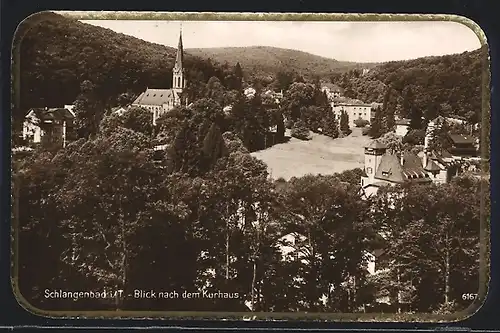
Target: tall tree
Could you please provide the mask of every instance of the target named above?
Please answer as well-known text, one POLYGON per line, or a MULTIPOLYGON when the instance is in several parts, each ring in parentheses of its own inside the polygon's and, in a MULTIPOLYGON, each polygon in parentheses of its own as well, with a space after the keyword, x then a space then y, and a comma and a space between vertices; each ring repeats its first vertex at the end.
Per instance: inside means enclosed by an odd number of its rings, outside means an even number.
POLYGON ((384 124, 383 123, 384 131, 390 132, 394 130, 395 124, 395 116, 396 106, 393 88, 389 85, 384 96, 383 104, 384 124))
POLYGON ((415 106, 415 99, 412 88, 411 86, 408 86, 403 93, 403 98, 401 114, 401 118, 410 118, 413 112, 413 110, 415 106))
POLYGON ((381 136, 382 135, 383 117, 382 110, 380 107, 376 107, 374 110, 375 113, 372 121, 370 125, 369 135, 373 138, 377 138, 381 136))
POLYGON ((80 94, 76 100, 74 112, 76 113, 76 130, 79 138, 87 138, 96 134, 101 120, 105 113, 104 103, 100 99, 96 91, 96 87, 91 81, 87 80, 81 83, 80 94))
POLYGON ((349 118, 348 114, 344 111, 342 111, 340 117, 340 131, 344 134, 350 134, 349 119, 349 118))

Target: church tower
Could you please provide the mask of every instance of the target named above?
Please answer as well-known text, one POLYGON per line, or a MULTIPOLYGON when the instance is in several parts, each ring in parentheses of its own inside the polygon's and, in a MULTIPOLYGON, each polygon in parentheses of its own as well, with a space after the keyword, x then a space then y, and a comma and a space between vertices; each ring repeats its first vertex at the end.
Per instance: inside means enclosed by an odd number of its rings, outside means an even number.
POLYGON ((175 63, 173 70, 173 76, 172 87, 173 91, 179 95, 181 94, 183 90, 186 86, 185 72, 183 66, 183 52, 182 33, 181 29, 180 33, 177 51, 175 63))

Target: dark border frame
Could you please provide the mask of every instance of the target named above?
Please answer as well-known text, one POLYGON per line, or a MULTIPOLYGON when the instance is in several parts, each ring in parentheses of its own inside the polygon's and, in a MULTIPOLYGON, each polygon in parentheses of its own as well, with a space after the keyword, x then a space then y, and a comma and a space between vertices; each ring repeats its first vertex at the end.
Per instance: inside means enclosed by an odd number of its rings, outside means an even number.
MULTIPOLYGON (((470 18, 480 25, 489 41, 492 77, 492 88, 498 79, 495 75, 498 64, 497 51, 497 46, 494 42, 499 25, 495 21, 494 10, 486 6, 484 1, 472 1, 437 1, 431 6, 423 1, 408 3, 403 6, 394 6, 390 8, 382 1, 366 6, 357 6, 353 1, 339 5, 337 12, 406 13, 445 13, 465 16, 470 18)), ((2 219, 0 245, 0 261, 2 272, 0 283, 0 294, 12 296, 8 274, 9 270, 9 254, 10 214, 4 214, 10 211, 10 134, 10 105, 9 101, 10 89, 9 83, 10 75, 3 75, 1 98, 3 109, 1 130, 5 132, 1 137, 9 139, 1 141, 2 157, 6 157, 2 162, 2 210, 3 214, 2 219)), ((157 324, 162 327, 209 327, 227 330, 241 325, 248 328, 267 327, 271 326, 292 329, 297 326, 297 322, 290 321, 286 322, 224 322, 212 321, 208 322, 192 321, 164 321, 160 322, 153 320, 146 322, 136 321, 86 320, 77 323, 73 322, 75 326, 83 327, 87 325, 98 326, 112 324, 119 327, 152 325, 157 324)), ((69 322, 63 319, 53 320, 33 316, 23 310, 13 297, 0 297, 0 308, 14 311, 14 316, 8 316, 4 310, 0 314, 0 325, 5 324, 9 326, 25 325, 30 322, 29 326, 58 326, 62 324, 67 327, 69 322)), ((14 9, 13 21, 2 21, 2 54, 10 54, 10 43, 15 29, 18 23, 31 13, 40 11, 30 7, 20 8, 23 4, 19 3, 13 6, 11 1, 10 10, 14 9)), ((491 121, 492 127, 491 143, 492 218, 493 222, 498 213, 494 206, 497 188, 496 166, 496 132, 498 120, 495 111, 499 96, 493 94, 491 106, 491 121)), ((496 283, 491 283, 487 299, 483 307, 473 316, 464 322, 444 326, 458 325, 462 327, 475 323, 482 323, 482 328, 494 328, 487 324, 484 315, 493 314, 498 307, 498 295, 496 283)), ((321 329, 347 328, 347 324, 354 329, 359 329, 373 327, 381 328, 380 323, 360 324, 362 323, 342 324, 309 323, 303 322, 302 327, 321 329)), ((307 8, 301 2, 290 4, 286 11, 314 12, 314 5, 307 8)), ((89 1, 85 4, 78 4, 80 8, 70 9, 105 9, 89 1)), ((2 64, 2 73, 9 73, 10 61, 4 57, 2 64)), ((135 10, 125 4, 116 4, 107 9, 135 10)), ((68 9, 53 1, 45 9, 68 9)), ((389 325, 394 328, 399 327, 414 328, 415 324, 407 323, 402 325, 394 323, 389 325)), ((178 11, 191 11, 193 6, 185 2, 183 8, 174 8, 178 11)), ((491 267, 491 281, 495 280, 496 272, 493 257, 491 267)), ((420 329, 444 325, 435 323, 431 324, 418 325, 420 329)), ((161 8, 156 4, 147 9, 159 11, 173 8, 161 8)), ((203 11, 215 11, 221 7, 211 2, 212 8, 203 11)), ((495 253, 496 246, 492 236, 491 253, 495 253)), ((491 223, 491 234, 495 234, 495 223, 491 223)), ((244 12, 246 8, 226 8, 244 12)), ((2 7, 5 8, 6 2, 2 2, 2 7)), ((284 5, 279 11, 285 11, 284 5)), ((327 12, 324 8, 319 12, 327 12)), ((196 6, 199 10, 203 6, 196 6)), ((2 11, 3 17, 6 11, 2 11)))

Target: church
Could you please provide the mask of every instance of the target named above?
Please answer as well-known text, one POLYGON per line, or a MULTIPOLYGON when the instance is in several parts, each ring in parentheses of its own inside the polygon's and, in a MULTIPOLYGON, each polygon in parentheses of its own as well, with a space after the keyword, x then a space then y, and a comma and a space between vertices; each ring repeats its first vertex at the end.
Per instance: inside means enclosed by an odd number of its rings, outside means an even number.
POLYGON ((182 36, 182 30, 179 39, 175 62, 173 72, 172 89, 158 89, 148 88, 138 96, 131 106, 140 107, 150 111, 153 113, 153 125, 156 125, 156 120, 163 114, 182 104, 182 93, 185 88, 187 83, 183 64, 184 58, 182 36))

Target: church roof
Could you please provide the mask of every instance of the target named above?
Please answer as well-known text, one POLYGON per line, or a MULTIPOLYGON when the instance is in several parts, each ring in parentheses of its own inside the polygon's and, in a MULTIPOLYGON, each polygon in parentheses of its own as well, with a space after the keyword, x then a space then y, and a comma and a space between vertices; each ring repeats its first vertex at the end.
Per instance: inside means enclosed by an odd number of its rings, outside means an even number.
POLYGON ((176 92, 172 89, 151 89, 149 88, 139 96, 132 104, 143 105, 152 105, 161 106, 169 102, 172 102, 176 95, 176 92))
POLYGON ((184 56, 183 51, 182 32, 181 32, 179 36, 179 39, 178 46, 176 55, 175 66, 173 67, 181 69, 183 68, 183 62, 184 56))

